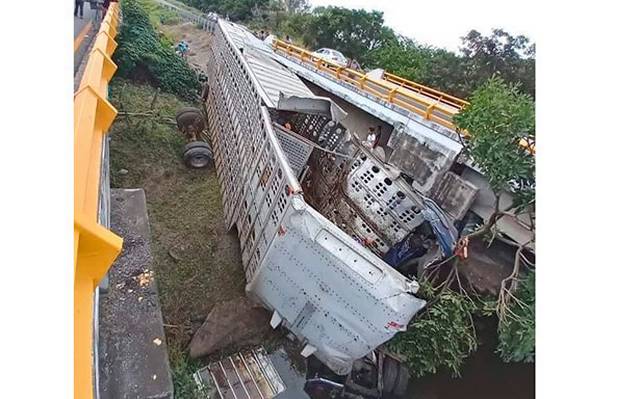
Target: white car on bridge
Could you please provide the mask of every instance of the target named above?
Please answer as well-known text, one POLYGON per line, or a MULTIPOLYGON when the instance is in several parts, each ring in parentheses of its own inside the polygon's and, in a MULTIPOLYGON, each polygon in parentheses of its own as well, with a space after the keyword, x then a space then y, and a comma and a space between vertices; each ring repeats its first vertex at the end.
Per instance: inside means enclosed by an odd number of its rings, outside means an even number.
POLYGON ((335 63, 336 63, 346 68, 348 62, 347 58, 340 52, 336 50, 327 48, 321 48, 312 53, 315 57, 335 63))

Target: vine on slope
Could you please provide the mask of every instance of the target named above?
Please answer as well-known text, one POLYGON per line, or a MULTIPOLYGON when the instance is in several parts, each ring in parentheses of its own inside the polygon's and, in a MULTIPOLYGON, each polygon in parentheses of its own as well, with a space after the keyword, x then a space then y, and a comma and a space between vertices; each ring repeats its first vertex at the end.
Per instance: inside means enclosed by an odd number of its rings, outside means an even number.
POLYGON ((194 71, 190 68, 185 60, 177 55, 169 42, 161 39, 160 35, 156 32, 144 7, 137 0, 121 0, 123 20, 118 37, 118 47, 113 57, 118 67, 118 75, 135 80, 144 79, 166 91, 191 100, 197 98, 200 84, 194 71))

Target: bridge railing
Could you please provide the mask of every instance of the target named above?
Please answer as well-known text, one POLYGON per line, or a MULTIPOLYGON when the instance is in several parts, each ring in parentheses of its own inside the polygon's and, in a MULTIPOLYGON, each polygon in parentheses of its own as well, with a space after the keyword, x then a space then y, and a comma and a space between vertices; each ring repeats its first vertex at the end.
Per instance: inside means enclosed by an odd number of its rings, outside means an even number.
POLYGON ((173 11, 184 21, 188 21, 194 24, 203 30, 212 33, 215 27, 215 21, 208 18, 203 14, 190 11, 182 7, 177 6, 169 2, 161 0, 156 0, 156 3, 164 7, 173 11))
POLYGON ((101 198, 101 186, 108 185, 108 176, 104 177, 102 173, 105 167, 104 148, 107 133, 117 114, 117 110, 107 100, 107 86, 117 68, 111 57, 117 45, 115 39, 120 11, 117 3, 111 3, 97 34, 95 42, 88 58, 86 66, 79 88, 74 97, 74 393, 77 398, 94 398, 93 380, 96 373, 93 360, 97 354, 93 353, 94 343, 94 291, 119 253, 122 247, 122 239, 99 223, 101 204, 108 199, 101 198))
MULTIPOLYGON (((410 112, 414 113, 448 128, 457 130, 452 118, 463 108, 470 103, 437 90, 389 73, 385 72, 380 79, 369 76, 362 72, 347 68, 329 60, 323 59, 316 56, 311 52, 303 48, 279 39, 274 39, 272 46, 275 51, 288 57, 296 59, 302 63, 313 67, 320 72, 326 73, 338 80, 410 112)), ((525 149, 531 154, 535 154, 535 144, 523 138, 518 144, 525 149)), ((459 133, 468 138, 469 133, 464 130, 459 133)))
POLYGON ((379 79, 369 76, 362 72, 347 68, 329 60, 322 59, 305 49, 275 38, 273 42, 274 50, 299 60, 303 63, 314 66, 317 70, 331 74, 335 78, 349 84, 380 99, 449 128, 454 129, 453 116, 464 106, 464 101, 429 88, 422 86, 422 92, 418 91, 417 83, 411 86, 406 83, 397 84, 391 79, 395 79, 395 75, 388 75, 386 79, 379 79), (437 97, 434 93, 438 93, 437 97))
POLYGON ((456 108, 460 109, 469 104, 470 103, 464 100, 440 91, 418 83, 409 80, 385 71, 382 78, 384 80, 416 92, 421 95, 427 96, 456 108))

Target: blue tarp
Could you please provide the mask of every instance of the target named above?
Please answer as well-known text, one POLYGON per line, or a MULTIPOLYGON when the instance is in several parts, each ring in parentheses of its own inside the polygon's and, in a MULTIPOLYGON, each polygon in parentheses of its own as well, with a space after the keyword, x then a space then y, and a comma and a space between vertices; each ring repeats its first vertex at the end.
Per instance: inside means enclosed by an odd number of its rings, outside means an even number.
POLYGON ((425 207, 422 211, 423 216, 430 224, 436 236, 438 242, 446 257, 453 255, 458 237, 459 234, 452 222, 444 212, 434 201, 425 198, 425 207))
MULTIPOLYGON (((458 231, 440 207, 431 200, 425 199, 425 208, 421 211, 426 221, 425 223, 429 223, 439 245, 446 257, 452 256, 458 236, 458 231)), ((407 260, 419 257, 425 254, 427 250, 422 244, 420 239, 416 240, 418 232, 414 231, 406 236, 403 240, 395 244, 385 255, 383 260, 390 265, 395 268, 407 260)))

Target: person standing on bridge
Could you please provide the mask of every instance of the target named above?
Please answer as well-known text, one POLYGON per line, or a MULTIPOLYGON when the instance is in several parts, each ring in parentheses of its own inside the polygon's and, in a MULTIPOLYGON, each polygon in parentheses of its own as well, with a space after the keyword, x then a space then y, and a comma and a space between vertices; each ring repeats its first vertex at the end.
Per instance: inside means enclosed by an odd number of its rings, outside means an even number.
POLYGON ((75 0, 74 16, 83 19, 84 0, 75 0))
POLYGON ((101 19, 105 19, 104 18, 109 8, 111 2, 117 2, 117 0, 103 0, 102 6, 101 9, 101 19))

